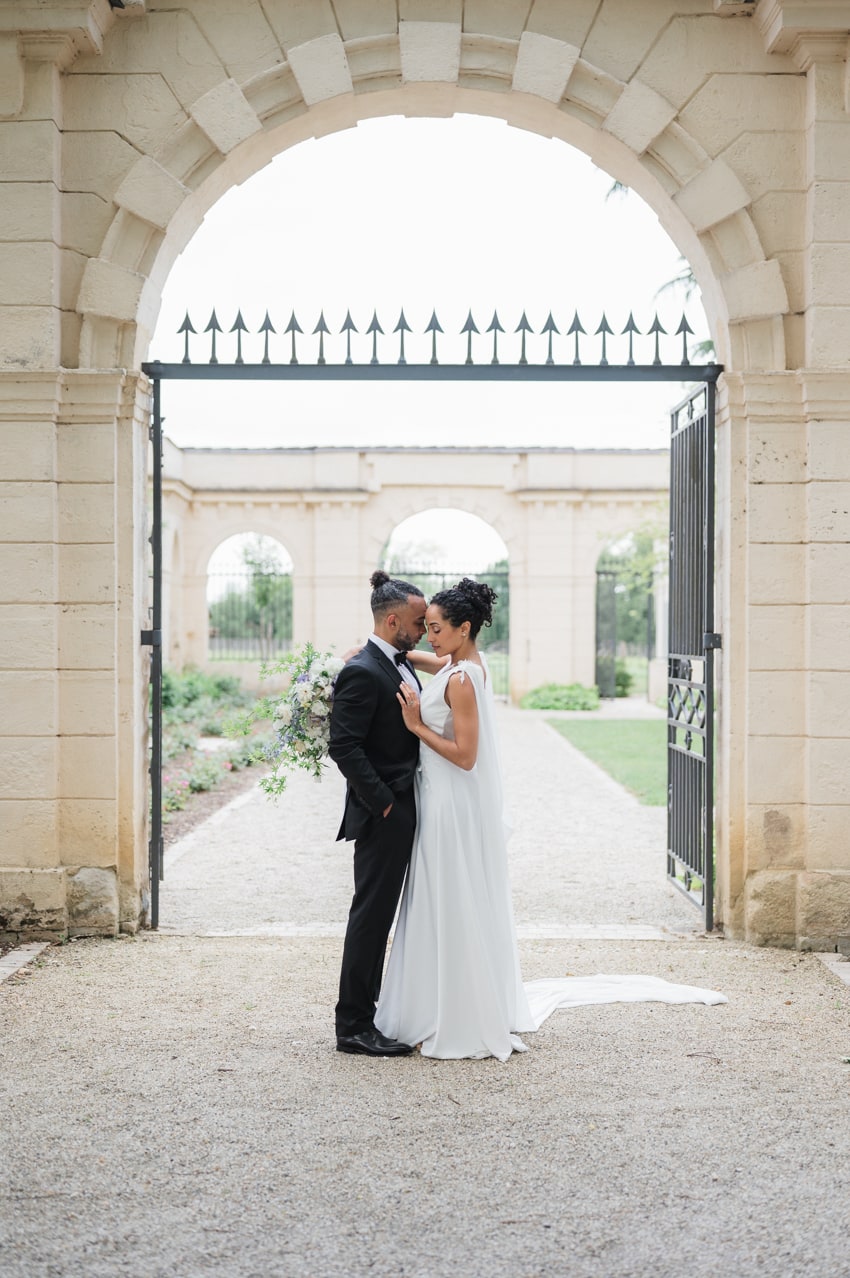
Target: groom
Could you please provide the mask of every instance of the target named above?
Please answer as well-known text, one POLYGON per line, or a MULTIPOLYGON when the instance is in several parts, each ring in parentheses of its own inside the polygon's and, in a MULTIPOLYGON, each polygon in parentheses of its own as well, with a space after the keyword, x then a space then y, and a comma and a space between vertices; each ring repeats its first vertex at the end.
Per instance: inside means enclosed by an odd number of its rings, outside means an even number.
POLYGON ((335 686, 331 718, 329 754, 347 780, 345 808, 338 839, 354 840, 354 891, 344 945, 336 1019, 337 1050, 373 1056, 408 1055, 413 1048, 383 1035, 374 1025, 374 1012, 380 989, 387 942, 411 854, 416 822, 414 779, 420 743, 403 723, 396 695, 403 679, 419 690, 419 682, 406 656, 424 635, 426 602, 419 588, 378 571, 371 577, 374 632, 365 645, 340 671, 335 686))

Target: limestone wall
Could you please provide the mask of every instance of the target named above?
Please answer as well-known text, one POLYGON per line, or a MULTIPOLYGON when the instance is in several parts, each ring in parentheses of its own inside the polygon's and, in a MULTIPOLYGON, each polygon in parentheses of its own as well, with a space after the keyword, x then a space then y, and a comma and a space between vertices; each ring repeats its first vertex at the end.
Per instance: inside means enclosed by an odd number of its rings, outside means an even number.
MULTIPOLYGON (((721 387, 718 482, 721 658, 717 910, 729 932, 756 940, 829 946, 850 930, 850 805, 847 794, 847 511, 850 507, 846 440, 850 378, 850 129, 847 59, 850 18, 843 0, 807 5, 790 0, 437 0, 243 0, 128 0, 120 13, 103 0, 23 0, 0 11, 0 382, 2 682, 0 932, 132 928, 145 918, 143 692, 146 658, 137 641, 144 596, 144 386, 139 377, 167 270, 217 197, 289 145, 376 115, 481 112, 572 143, 646 198, 696 271, 726 377, 721 387)), ((527 541, 533 559, 564 534, 575 545, 569 510, 550 509, 527 541)), ((517 593, 516 608, 528 616, 535 601, 517 593)), ((316 534, 331 540, 336 508, 316 534)))

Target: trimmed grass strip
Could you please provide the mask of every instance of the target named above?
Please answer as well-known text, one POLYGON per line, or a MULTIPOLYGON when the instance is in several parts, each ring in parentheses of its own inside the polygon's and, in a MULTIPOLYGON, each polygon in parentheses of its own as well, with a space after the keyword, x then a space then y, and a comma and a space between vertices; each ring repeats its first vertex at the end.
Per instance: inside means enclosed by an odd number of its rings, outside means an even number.
POLYGON ((666 721, 660 720, 582 721, 549 719, 548 723, 646 806, 667 806, 666 721))

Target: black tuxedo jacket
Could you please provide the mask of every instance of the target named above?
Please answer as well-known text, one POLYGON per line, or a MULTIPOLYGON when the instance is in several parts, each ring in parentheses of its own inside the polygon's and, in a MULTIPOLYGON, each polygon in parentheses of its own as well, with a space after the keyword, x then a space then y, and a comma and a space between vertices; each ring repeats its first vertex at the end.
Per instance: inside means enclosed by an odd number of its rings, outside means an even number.
POLYGON ((384 812, 395 796, 412 786, 419 755, 419 739, 405 727, 396 695, 402 682, 401 672, 370 640, 341 670, 336 679, 331 716, 329 754, 347 780, 345 810, 337 839, 356 839, 363 835, 370 821, 384 812))

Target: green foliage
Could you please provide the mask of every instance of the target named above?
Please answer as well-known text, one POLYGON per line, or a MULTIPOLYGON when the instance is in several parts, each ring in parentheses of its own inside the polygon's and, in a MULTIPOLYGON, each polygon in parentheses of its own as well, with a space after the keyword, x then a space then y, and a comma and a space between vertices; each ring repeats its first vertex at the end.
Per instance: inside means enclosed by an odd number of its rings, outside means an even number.
POLYGON ((615 670, 615 681, 616 697, 627 697, 629 694, 633 685, 634 678, 625 661, 617 660, 615 670))
POLYGON ((217 675, 209 675, 199 670, 190 668, 180 673, 165 668, 163 672, 163 709, 176 709, 191 706, 203 698, 210 702, 246 704, 250 698, 242 691, 239 679, 231 676, 217 675))
POLYGON ((631 649, 646 652, 648 635, 650 598, 655 574, 664 565, 667 540, 667 525, 659 519, 646 523, 623 538, 617 546, 604 550, 598 559, 597 570, 615 573, 616 579, 614 594, 616 617, 616 638, 618 643, 624 643, 631 649))
POLYGON ((662 719, 650 720, 596 720, 592 721, 550 720, 551 725, 577 748, 583 752, 646 805, 664 807, 667 801, 666 722, 662 719))
POLYGON ((599 708, 599 690, 576 683, 565 685, 551 683, 538 687, 527 694, 520 703, 522 708, 546 710, 570 710, 591 711, 599 708))

